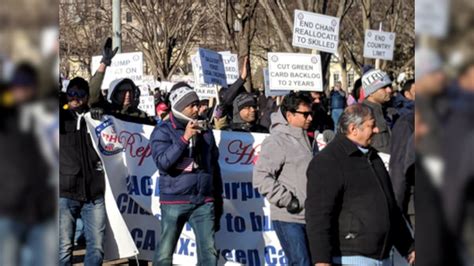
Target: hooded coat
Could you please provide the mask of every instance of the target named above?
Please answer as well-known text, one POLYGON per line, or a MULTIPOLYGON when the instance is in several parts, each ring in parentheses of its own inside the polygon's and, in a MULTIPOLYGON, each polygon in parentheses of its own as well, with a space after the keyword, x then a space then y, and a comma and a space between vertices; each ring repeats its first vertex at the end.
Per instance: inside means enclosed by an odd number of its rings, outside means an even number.
POLYGON ((154 118, 149 116, 143 111, 138 108, 140 94, 140 90, 134 84, 132 80, 125 78, 115 80, 111 82, 106 99, 97 95, 100 94, 100 88, 105 74, 97 72, 91 80, 90 95, 96 97, 91 97, 89 104, 93 107, 99 107, 104 109, 104 113, 115 117, 124 121, 142 124, 156 125, 156 121, 154 118), (132 83, 134 88, 132 104, 126 107, 123 106, 123 101, 117 100, 116 93, 118 93, 117 88, 122 84, 127 82, 132 83))
POLYGON ((253 176, 253 186, 258 189, 259 193, 266 197, 271 205, 272 220, 304 224, 305 218, 304 204, 306 199, 306 169, 313 156, 311 145, 304 129, 290 126, 280 110, 271 115, 272 124, 270 130, 271 135, 263 141, 259 158, 254 167, 253 176), (286 208, 292 198, 292 194, 297 198, 303 209, 299 214, 290 214, 286 208))

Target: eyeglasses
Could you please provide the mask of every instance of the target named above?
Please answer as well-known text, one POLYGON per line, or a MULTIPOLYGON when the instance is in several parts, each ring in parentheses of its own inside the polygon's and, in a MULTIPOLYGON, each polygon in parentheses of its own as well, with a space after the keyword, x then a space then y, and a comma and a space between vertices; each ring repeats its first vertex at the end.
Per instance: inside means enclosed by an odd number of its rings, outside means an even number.
POLYGON ((306 120, 308 117, 309 116, 313 113, 310 111, 304 112, 298 111, 294 111, 294 113, 302 114, 306 120))
POLYGON ((86 96, 88 94, 84 91, 80 90, 81 91, 68 91, 67 94, 69 97, 73 97, 82 98, 86 96))

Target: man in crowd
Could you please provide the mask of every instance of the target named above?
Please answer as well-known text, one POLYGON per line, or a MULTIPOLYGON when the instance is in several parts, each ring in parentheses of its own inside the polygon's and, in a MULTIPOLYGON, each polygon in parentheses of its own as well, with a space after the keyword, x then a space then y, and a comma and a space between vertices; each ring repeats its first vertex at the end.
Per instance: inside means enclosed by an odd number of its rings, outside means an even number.
POLYGON ((215 246, 214 233, 218 229, 220 218, 222 214, 222 183, 218 161, 218 151, 212 131, 201 126, 197 121, 199 100, 194 90, 184 82, 179 82, 172 87, 170 96, 171 108, 169 119, 156 127, 150 138, 152 155, 160 174, 159 189, 160 187, 161 221, 161 234, 160 241, 155 252, 154 265, 172 265, 172 257, 178 240, 185 223, 189 222, 196 236, 198 265, 217 265, 217 252, 215 246))
POLYGON ((288 259, 288 265, 312 265, 309 252, 304 219, 306 192, 306 168, 312 157, 312 148, 306 132, 311 123, 311 99, 301 94, 291 94, 286 96, 279 110, 272 115, 271 135, 264 140, 258 160, 254 168, 253 177, 253 185, 271 203, 272 222, 282 247, 288 259))
MULTIPOLYGON (((91 111, 92 118, 100 120, 104 114, 108 114, 125 121, 143 124, 156 125, 156 121, 154 117, 150 117, 146 113, 138 108, 140 96, 140 90, 131 79, 125 78, 113 80, 109 87, 106 99, 102 97, 93 97, 89 103, 94 106, 91 111)), ((93 78, 91 79, 91 83, 98 84, 100 85, 91 86, 91 94, 95 95, 99 94, 101 85, 105 76, 106 66, 109 66, 117 48, 112 51, 112 42, 111 38, 108 38, 103 49, 103 58, 107 58, 110 57, 110 59, 102 62, 93 78)))
POLYGON ((389 258, 391 250, 394 245, 403 256, 408 256, 409 263, 415 263, 414 243, 408 228, 396 203, 388 174, 381 159, 370 145, 374 135, 378 132, 372 110, 365 105, 357 104, 347 107, 340 119, 337 137, 311 161, 307 170, 308 183, 307 187, 306 214, 307 232, 314 265, 321 266, 336 264, 349 265, 391 265, 389 258))
POLYGON ((333 89, 330 94, 331 106, 331 116, 333 120, 335 126, 337 127, 338 121, 345 107, 346 101, 345 96, 346 96, 344 91, 342 90, 341 86, 341 82, 337 81, 333 89))
POLYGON ((390 142, 391 134, 389 126, 387 124, 382 107, 382 105, 390 100, 392 90, 391 86, 392 82, 388 74, 380 70, 373 69, 365 73, 362 78, 362 84, 365 97, 364 104, 372 108, 376 125, 378 132, 372 138, 371 146, 379 152, 390 154, 390 142))
POLYGON ((84 261, 85 265, 101 265, 103 260, 103 244, 105 231, 106 217, 104 201, 104 193, 105 185, 103 168, 100 159, 95 150, 88 132, 84 118, 85 113, 89 111, 88 99, 89 93, 89 85, 84 79, 77 77, 70 81, 66 91, 67 107, 60 110, 60 177, 59 224, 60 240, 59 259, 60 265, 71 265, 76 218, 81 217, 84 224, 84 230, 86 242, 86 253, 84 261))
POLYGON ((408 144, 410 138, 413 134, 414 130, 414 111, 415 89, 414 80, 409 80, 404 85, 403 89, 404 97, 409 97, 401 107, 403 110, 399 111, 401 117, 397 119, 392 131, 391 140, 391 146, 389 168, 390 175, 392 182, 395 195, 398 204, 404 215, 411 220, 412 225, 414 225, 414 205, 413 194, 415 178, 414 169, 410 168, 410 164, 407 160, 407 156, 414 153, 414 146, 408 144))
POLYGON ((233 131, 250 132, 268 133, 268 129, 265 128, 258 123, 256 115, 257 113, 257 104, 255 99, 252 94, 244 92, 238 95, 235 99, 233 105, 233 113, 232 122, 229 128, 233 131))
POLYGON ((37 105, 40 87, 38 72, 34 66, 28 63, 21 63, 15 67, 12 77, 6 85, 0 83, 0 168, 2 172, 0 179, 0 193, 2 197, 0 204, 0 265, 26 265, 30 262, 36 265, 53 265, 56 261, 57 247, 48 236, 55 232, 56 189, 51 180, 54 177, 45 157, 37 133, 38 121, 28 114, 32 105, 37 105), (30 251, 30 256, 34 257, 34 261, 28 261, 24 251, 30 251))

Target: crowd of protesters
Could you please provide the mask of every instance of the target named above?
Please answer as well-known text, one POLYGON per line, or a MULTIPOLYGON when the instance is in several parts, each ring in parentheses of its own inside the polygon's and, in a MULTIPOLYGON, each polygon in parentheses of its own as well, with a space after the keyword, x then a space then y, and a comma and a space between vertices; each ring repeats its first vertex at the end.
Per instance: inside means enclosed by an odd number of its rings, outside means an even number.
MULTIPOLYGON (((435 134, 426 135, 422 129, 416 134, 416 125, 428 124, 431 132, 441 126, 466 127, 470 107, 464 99, 471 96, 473 64, 467 66, 455 82, 448 84, 435 55, 418 53, 431 63, 417 70, 416 79, 405 80, 401 85, 395 85, 390 76, 382 70, 366 68, 348 93, 338 81, 329 92, 294 92, 282 97, 265 97, 262 91, 248 92, 244 87, 247 77, 247 58, 244 59, 239 79, 228 88, 219 90, 219 101, 200 99, 191 86, 184 82, 177 82, 169 92, 154 89, 156 116, 152 118, 138 108, 140 90, 131 79, 113 80, 105 94, 100 91, 106 70, 115 54, 109 38, 104 47, 101 64, 89 83, 80 77, 72 79, 61 98, 60 215, 60 262, 65 265, 70 264, 74 242, 75 221, 80 217, 85 226, 86 250, 85 262, 95 266, 102 262, 105 229, 104 186, 103 168, 89 138, 83 116, 89 111, 93 119, 99 120, 106 114, 126 121, 155 126, 150 141, 153 158, 160 174, 161 238, 155 253, 154 264, 159 265, 172 265, 172 255, 185 222, 189 222, 196 235, 198 263, 202 265, 217 265, 214 237, 223 211, 222 182, 218 161, 219 153, 212 133, 213 129, 239 132, 270 133, 262 144, 260 156, 254 167, 253 185, 271 204, 273 225, 290 265, 390 265, 394 248, 410 263, 415 263, 414 239, 415 219, 414 188, 416 168, 424 154, 443 159, 442 136, 435 134), (420 110, 415 114, 415 90, 420 100, 420 110), (455 115, 453 122, 443 126, 444 118, 455 115), (420 144, 421 156, 417 158, 414 143, 420 144), (318 143, 320 137, 326 146, 322 151, 318 143), (170 181, 178 185, 170 188, 170 181)), ((472 207, 459 204, 467 195, 462 193, 445 195, 434 188, 429 196, 444 204, 449 211, 430 209, 423 211, 439 220, 434 225, 441 234, 428 236, 427 247, 440 248, 445 246, 444 240, 452 240, 453 233, 461 231, 466 213, 472 216, 472 207)), ((446 160, 446 167, 456 173, 456 182, 446 187, 451 191, 459 191, 470 181, 465 177, 472 167, 461 162, 446 160)), ((453 261, 460 258, 458 249, 453 248, 451 252, 432 254, 431 258, 421 257, 416 261, 421 265, 448 265, 440 262, 453 261)), ((429 185, 435 182, 429 178, 422 181, 429 185)))

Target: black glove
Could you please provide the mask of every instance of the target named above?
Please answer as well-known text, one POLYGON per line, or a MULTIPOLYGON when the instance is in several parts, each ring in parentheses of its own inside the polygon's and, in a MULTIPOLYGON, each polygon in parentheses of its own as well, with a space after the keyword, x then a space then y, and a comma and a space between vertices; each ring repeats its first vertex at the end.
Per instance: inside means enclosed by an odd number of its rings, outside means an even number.
POLYGON ((107 38, 106 42, 103 48, 102 55, 101 63, 103 63, 107 66, 110 66, 111 64, 112 58, 114 57, 118 50, 118 47, 112 50, 112 38, 108 37, 110 38, 107 38))
POLYGON ((92 119, 97 120, 101 120, 104 114, 104 110, 103 108, 95 107, 93 108, 91 108, 90 111, 92 119))
POLYGON ((300 212, 301 211, 300 204, 297 198, 292 194, 292 197, 289 203, 286 208, 287 208, 287 211, 292 214, 296 214, 300 212))

